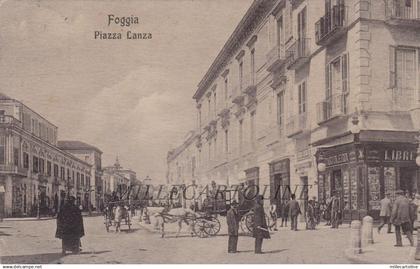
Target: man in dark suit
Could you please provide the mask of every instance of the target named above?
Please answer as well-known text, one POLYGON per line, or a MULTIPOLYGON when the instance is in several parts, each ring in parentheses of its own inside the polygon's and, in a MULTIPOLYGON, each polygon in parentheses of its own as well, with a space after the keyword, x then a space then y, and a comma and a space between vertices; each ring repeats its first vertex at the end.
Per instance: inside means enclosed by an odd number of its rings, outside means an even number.
POLYGON ((401 190, 397 190, 395 193, 397 196, 395 201, 393 205, 391 216, 391 222, 395 225, 396 241, 396 247, 402 247, 401 228, 405 232, 410 242, 411 246, 415 245, 414 244, 413 237, 411 227, 411 220, 409 207, 409 203, 408 199, 404 196, 404 192, 401 190))
POLYGON ((301 210, 299 204, 296 200, 295 194, 292 194, 291 197, 292 201, 291 199, 288 204, 289 210, 289 215, 291 219, 291 230, 297 231, 297 219, 299 214, 301 214, 301 210))
POLYGON ((228 233, 229 237, 228 242, 228 253, 236 253, 237 251, 238 236, 239 228, 239 222, 240 218, 239 213, 237 208, 238 204, 235 200, 234 202, 232 202, 231 206, 227 213, 226 220, 227 218, 228 233))
POLYGON ((254 209, 253 207, 254 219, 253 236, 255 239, 255 253, 257 254, 261 254, 262 252, 262 247, 263 239, 269 239, 270 237, 264 211, 263 204, 263 197, 261 194, 256 197, 254 209))

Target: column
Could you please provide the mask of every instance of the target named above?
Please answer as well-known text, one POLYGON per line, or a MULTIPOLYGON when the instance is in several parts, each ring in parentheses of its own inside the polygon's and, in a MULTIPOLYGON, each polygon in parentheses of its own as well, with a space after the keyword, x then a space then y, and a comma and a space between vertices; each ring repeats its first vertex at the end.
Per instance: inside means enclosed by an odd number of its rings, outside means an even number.
POLYGON ((6 177, 5 184, 4 203, 4 213, 5 217, 11 216, 12 212, 12 189, 13 185, 12 181, 12 177, 11 175, 7 175, 6 177))

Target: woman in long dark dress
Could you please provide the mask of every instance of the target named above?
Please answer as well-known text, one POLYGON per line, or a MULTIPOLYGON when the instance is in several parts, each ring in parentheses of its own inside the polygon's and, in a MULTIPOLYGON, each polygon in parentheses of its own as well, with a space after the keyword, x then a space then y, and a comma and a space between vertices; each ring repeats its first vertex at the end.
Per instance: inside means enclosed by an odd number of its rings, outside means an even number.
POLYGON ((62 239, 62 253, 66 255, 66 251, 71 251, 76 254, 80 252, 80 238, 84 236, 84 231, 83 220, 80 209, 75 205, 75 197, 71 196, 66 202, 59 212, 57 219, 57 223, 56 238, 62 239))

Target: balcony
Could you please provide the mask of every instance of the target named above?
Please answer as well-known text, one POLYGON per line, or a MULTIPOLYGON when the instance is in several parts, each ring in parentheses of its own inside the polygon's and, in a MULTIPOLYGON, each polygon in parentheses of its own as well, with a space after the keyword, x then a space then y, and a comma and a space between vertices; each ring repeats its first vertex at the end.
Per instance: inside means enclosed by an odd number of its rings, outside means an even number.
POLYGON ((308 38, 302 38, 304 39, 299 39, 297 40, 286 50, 287 66, 288 69, 297 69, 309 61, 310 57, 310 39, 308 38))
POLYGON ((317 104, 317 123, 320 125, 335 118, 344 116, 347 114, 348 102, 348 93, 339 93, 341 94, 336 94, 329 97, 325 100, 317 104))
POLYGON ((24 168, 11 164, 2 164, 4 165, 0 165, 0 174, 9 174, 23 176, 27 176, 28 170, 29 169, 24 168))
POLYGON ((249 73, 243 77, 242 91, 247 94, 250 95, 251 95, 255 94, 256 90, 256 74, 251 72, 249 73))
POLYGON ((277 45, 272 49, 270 50, 266 56, 267 66, 267 71, 269 72, 273 72, 277 70, 283 66, 285 64, 286 60, 286 56, 285 52, 284 47, 283 45, 277 45))
POLYGON ((385 9, 386 19, 387 23, 394 25, 399 25, 411 27, 420 27, 420 0, 387 0, 385 9))
POLYGON ((289 138, 299 134, 306 130, 307 126, 307 113, 302 113, 289 117, 286 123, 286 136, 289 138))
POLYGON ((3 115, 1 116, 0 117, 0 124, 4 124, 17 126, 18 127, 22 127, 22 123, 20 121, 13 117, 8 115, 3 115))
POLYGON ((343 5, 337 5, 332 8, 330 12, 328 12, 315 23, 315 30, 316 44, 322 46, 327 45, 334 41, 346 33, 347 29, 347 8, 343 5))

